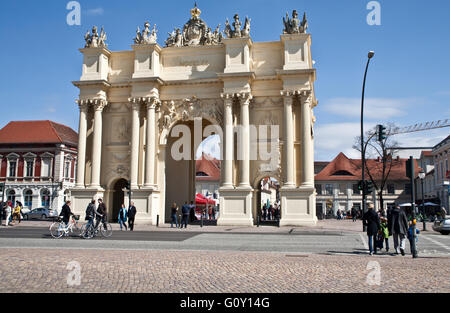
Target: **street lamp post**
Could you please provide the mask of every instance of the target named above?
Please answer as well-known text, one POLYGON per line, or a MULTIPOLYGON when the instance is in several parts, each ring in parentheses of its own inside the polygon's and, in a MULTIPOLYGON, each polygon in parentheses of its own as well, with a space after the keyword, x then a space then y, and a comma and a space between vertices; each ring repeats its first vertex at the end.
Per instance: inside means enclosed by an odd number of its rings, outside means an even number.
POLYGON ((425 172, 421 171, 418 174, 419 177, 421 181, 422 199, 422 213, 423 227, 423 231, 426 231, 425 211, 424 204, 424 192, 423 181, 426 175, 425 172))
MULTIPOLYGON (((366 67, 364 76, 362 93, 361 106, 361 149, 362 171, 362 180, 363 184, 362 197, 362 207, 363 217, 364 215, 366 210, 366 206, 365 173, 365 160, 364 137, 364 124, 363 126, 364 118, 363 120, 364 112, 364 107, 365 87, 366 81, 369 64, 374 55, 374 51, 370 51, 368 54, 368 59, 366 67)), ((363 231, 366 231, 366 226, 363 226, 363 231)))

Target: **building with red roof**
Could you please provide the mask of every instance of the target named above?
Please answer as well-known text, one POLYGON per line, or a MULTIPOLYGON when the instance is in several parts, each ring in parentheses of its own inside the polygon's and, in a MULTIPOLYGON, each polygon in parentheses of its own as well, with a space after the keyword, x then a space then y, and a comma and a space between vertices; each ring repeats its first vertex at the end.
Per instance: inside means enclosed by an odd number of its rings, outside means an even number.
MULTIPOLYGON (((351 211, 352 208, 361 209, 361 193, 358 189, 358 183, 361 179, 362 163, 360 159, 350 159, 344 153, 340 153, 335 159, 327 164, 315 177, 315 186, 317 194, 316 207, 319 216, 328 212, 335 214, 339 210, 344 211, 351 211)), ((407 159, 398 158, 394 158, 388 181, 383 192, 384 208, 393 203, 399 203, 410 202, 410 198, 411 190, 408 177, 406 175, 406 163, 407 159)), ((367 166, 375 181, 381 180, 382 176, 382 162, 378 159, 367 159, 367 166)), ((416 161, 416 173, 419 173, 419 167, 416 161)), ((368 201, 373 201, 372 195, 368 195, 368 201)))
POLYGON ((221 161, 208 154, 203 153, 201 157, 196 161, 196 193, 201 194, 208 197, 213 197, 214 199, 218 199, 219 195, 220 180, 221 170, 221 161))
POLYGON ((68 189, 75 186, 78 134, 69 127, 52 121, 12 121, 0 130, 0 183, 5 184, 2 200, 20 201, 26 210, 43 207, 56 209, 59 211, 68 195, 68 189))
POLYGON ((450 165, 449 167, 450 159, 450 135, 444 139, 433 147, 431 154, 432 154, 434 166, 435 190, 436 195, 441 201, 441 205, 445 207, 448 214, 450 211, 450 165))

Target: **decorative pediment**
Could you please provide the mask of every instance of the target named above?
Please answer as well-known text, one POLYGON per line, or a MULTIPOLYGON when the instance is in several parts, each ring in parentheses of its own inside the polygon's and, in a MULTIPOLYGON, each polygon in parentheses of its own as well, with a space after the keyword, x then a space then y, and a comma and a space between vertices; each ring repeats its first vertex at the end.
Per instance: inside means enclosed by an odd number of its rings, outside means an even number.
POLYGON ((24 155, 23 156, 24 159, 34 159, 38 156, 36 154, 29 152, 24 155))
POLYGON ((17 154, 15 153, 11 153, 7 155, 7 159, 11 160, 18 159, 21 157, 17 154))
POLYGON ((54 157, 54 155, 48 152, 46 152, 40 155, 41 159, 50 159, 54 157))

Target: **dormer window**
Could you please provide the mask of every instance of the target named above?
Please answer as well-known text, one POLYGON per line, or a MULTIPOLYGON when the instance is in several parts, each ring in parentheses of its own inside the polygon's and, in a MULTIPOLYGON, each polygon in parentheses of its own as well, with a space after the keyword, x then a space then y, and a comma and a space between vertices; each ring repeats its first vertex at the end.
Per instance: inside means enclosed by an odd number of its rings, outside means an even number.
POLYGON ((331 176, 352 176, 354 175, 349 172, 345 170, 341 170, 336 172, 331 176))

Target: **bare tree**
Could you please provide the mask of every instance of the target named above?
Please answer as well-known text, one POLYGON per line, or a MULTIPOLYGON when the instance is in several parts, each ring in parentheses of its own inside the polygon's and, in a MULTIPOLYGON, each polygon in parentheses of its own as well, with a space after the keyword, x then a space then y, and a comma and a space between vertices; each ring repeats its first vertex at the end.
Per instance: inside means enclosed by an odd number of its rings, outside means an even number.
MULTIPOLYGON (((397 128, 393 123, 386 124, 386 138, 380 141, 378 139, 376 128, 365 133, 364 147, 366 160, 372 159, 372 161, 366 162, 365 165, 366 171, 377 193, 380 205, 380 209, 383 209, 384 205, 383 192, 387 185, 392 168, 401 162, 393 157, 398 152, 392 148, 398 146, 398 142, 394 141, 390 133, 397 128), (367 166, 369 162, 371 166, 367 166)), ((361 137, 359 136, 355 138, 355 142, 353 148, 361 152, 361 137)))

